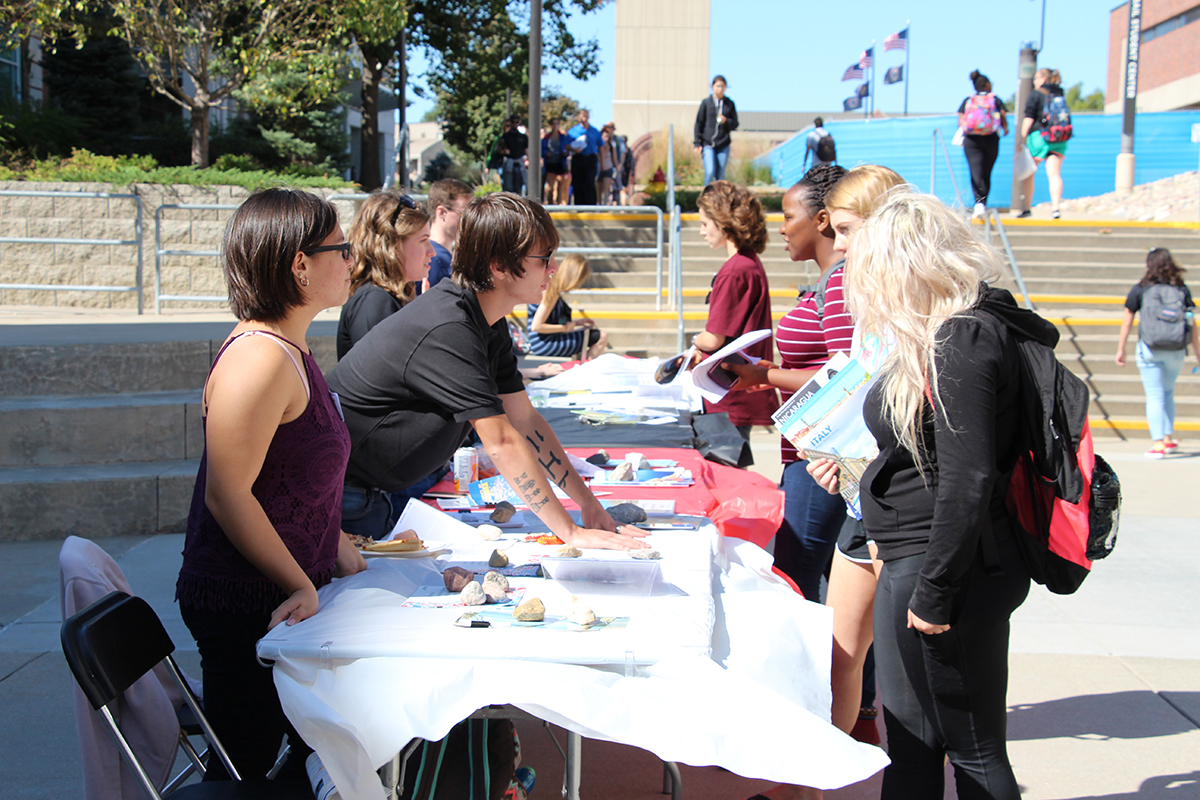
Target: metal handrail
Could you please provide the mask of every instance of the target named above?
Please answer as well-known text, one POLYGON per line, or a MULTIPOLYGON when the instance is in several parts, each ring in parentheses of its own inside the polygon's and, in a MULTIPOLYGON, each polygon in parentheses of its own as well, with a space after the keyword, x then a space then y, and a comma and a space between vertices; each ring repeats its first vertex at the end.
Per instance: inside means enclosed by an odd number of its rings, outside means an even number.
POLYGON ((935 188, 936 184, 937 147, 940 142, 945 161, 955 193, 956 202, 961 206, 965 206, 962 200, 961 192, 958 186, 955 173, 940 128, 934 128, 931 158, 931 175, 930 194, 936 194, 935 188))
POLYGON ((0 283, 0 289, 47 291, 86 291, 120 293, 135 292, 137 297, 137 311, 139 315, 143 313, 143 246, 142 242, 143 202, 140 196, 130 193, 2 190, 0 196, 39 197, 69 197, 85 199, 102 199, 123 198, 135 200, 136 208, 134 239, 103 239, 55 237, 0 237, 0 244, 28 243, 33 244, 118 246, 137 246, 137 262, 134 286, 84 284, 80 285, 46 284, 0 283))
MULTIPOLYGON (((1025 285, 1021 271, 1016 259, 998 210, 994 209, 988 209, 985 215, 985 219, 988 223, 994 218, 996 229, 999 235, 1015 281, 1022 296, 1024 305, 1030 310, 1037 310, 1025 285)), ((986 224, 988 235, 990 243, 990 224, 986 224)))
POLYGON ((164 210, 172 209, 201 210, 236 210, 241 204, 162 204, 155 211, 155 274, 154 297, 154 314, 161 314, 161 301, 224 302, 228 300, 228 296, 166 295, 162 293, 162 259, 164 255, 204 257, 219 257, 219 250, 170 250, 162 247, 162 214, 164 210))
POLYGON ((656 221, 655 245, 651 247, 607 247, 601 246, 559 247, 558 253, 573 253, 599 255, 653 255, 656 259, 656 288, 652 290, 648 289, 624 289, 620 288, 584 289, 572 290, 571 295, 596 294, 655 295, 656 310, 662 310, 662 292, 664 283, 663 264, 663 246, 664 218, 663 211, 655 206, 594 206, 557 205, 544 207, 548 213, 585 213, 644 214, 655 214, 656 221))

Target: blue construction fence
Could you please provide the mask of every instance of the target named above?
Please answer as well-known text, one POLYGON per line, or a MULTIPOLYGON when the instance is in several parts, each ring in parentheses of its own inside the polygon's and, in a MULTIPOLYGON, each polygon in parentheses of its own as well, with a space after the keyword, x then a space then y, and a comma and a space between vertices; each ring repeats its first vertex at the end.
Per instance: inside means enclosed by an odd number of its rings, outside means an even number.
MULTIPOLYGON (((839 164, 848 168, 868 162, 888 166, 923 191, 929 191, 933 176, 936 195, 953 205, 957 198, 939 141, 934 151, 934 129, 940 129, 963 204, 970 206, 973 200, 968 167, 962 148, 950 144, 957 127, 957 114, 886 119, 829 121, 824 126, 835 139, 839 164)), ((1063 166, 1064 198, 1092 196, 1114 191, 1116 160, 1120 147, 1122 121, 1120 114, 1073 113, 1073 134, 1063 166)), ((1138 114, 1135 128, 1136 184, 1147 183, 1197 169, 1200 145, 1191 142, 1191 126, 1200 122, 1200 110, 1138 114)), ((802 177, 807 128, 764 156, 778 185, 791 186, 802 177)), ((1012 194, 1013 143, 1020 121, 1010 114, 1010 135, 1002 137, 998 160, 993 172, 989 206, 1009 207, 1012 194)), ((1044 166, 1040 166, 1035 181, 1034 204, 1050 201, 1044 166)))

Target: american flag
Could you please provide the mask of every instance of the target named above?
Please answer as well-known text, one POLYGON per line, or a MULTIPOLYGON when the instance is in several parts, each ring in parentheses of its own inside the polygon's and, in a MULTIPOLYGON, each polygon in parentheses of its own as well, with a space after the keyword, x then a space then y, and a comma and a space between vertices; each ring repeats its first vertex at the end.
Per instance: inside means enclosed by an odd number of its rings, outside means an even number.
POLYGON ((890 35, 885 38, 884 43, 884 51, 896 49, 906 49, 907 46, 908 28, 890 35))
POLYGON ((859 60, 859 66, 865 69, 871 67, 873 62, 873 47, 865 50, 859 60))
POLYGON ((863 66, 859 63, 854 63, 845 72, 843 76, 842 81, 861 79, 864 77, 863 66))

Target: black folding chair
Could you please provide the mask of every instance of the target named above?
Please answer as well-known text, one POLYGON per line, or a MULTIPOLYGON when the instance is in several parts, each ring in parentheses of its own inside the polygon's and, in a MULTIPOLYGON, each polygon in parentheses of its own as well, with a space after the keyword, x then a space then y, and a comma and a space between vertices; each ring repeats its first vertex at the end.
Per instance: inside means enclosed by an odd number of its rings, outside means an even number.
POLYGON ((312 800, 312 791, 304 781, 278 781, 244 782, 217 737, 173 659, 174 645, 155 612, 143 599, 114 591, 63 622, 61 640, 65 657, 84 696, 106 722, 119 750, 151 800, 159 800, 163 797, 145 771, 109 708, 132 684, 162 662, 182 692, 188 707, 209 745, 210 757, 218 757, 234 780, 203 782, 181 787, 170 793, 171 800, 204 800, 222 798, 259 798, 263 800, 312 800))

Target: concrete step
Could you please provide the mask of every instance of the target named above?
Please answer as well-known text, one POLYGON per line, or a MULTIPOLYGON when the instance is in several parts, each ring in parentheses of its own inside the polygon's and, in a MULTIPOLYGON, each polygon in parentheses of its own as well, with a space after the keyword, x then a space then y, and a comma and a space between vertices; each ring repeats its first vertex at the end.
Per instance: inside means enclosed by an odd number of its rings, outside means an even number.
POLYGON ((197 459, 124 464, 0 469, 0 537, 0 541, 26 541, 36 539, 61 539, 69 535, 92 537, 183 532, 186 528, 186 520, 199 464, 197 459))
POLYGON ((200 389, 184 391, 93 395, 51 396, 0 399, 0 467, 41 467, 177 460, 199 457, 204 447, 200 389))

